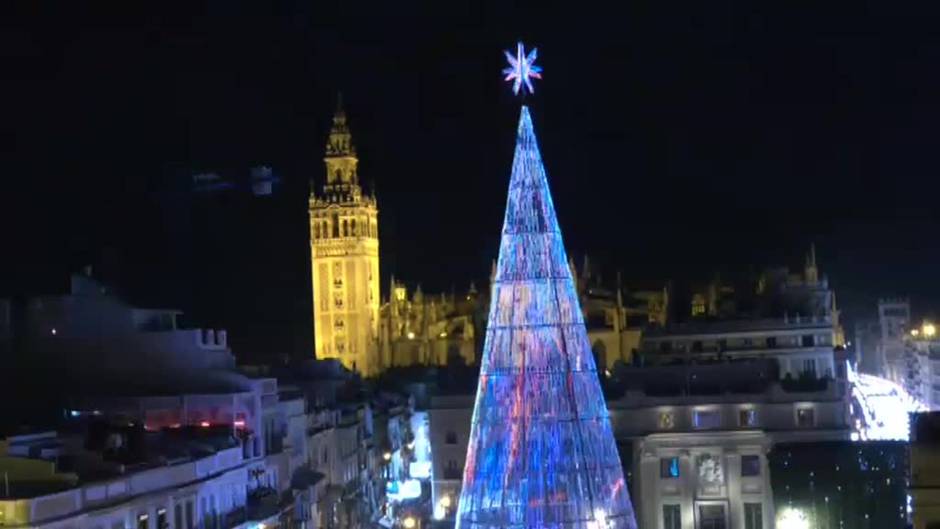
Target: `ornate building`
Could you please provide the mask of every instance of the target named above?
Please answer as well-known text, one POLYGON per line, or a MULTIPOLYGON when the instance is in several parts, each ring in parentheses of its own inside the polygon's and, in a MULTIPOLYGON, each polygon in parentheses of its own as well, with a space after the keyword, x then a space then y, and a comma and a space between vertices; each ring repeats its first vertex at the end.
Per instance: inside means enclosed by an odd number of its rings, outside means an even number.
POLYGON ((389 299, 383 303, 380 312, 379 350, 384 367, 404 367, 416 365, 443 366, 455 361, 470 365, 476 361, 477 339, 476 329, 484 326, 482 320, 490 298, 480 295, 472 283, 464 295, 452 294, 426 295, 419 284, 411 295, 404 284, 392 277, 389 299))
POLYGON ((378 329, 380 295, 379 291, 378 212, 375 197, 363 194, 357 171, 358 160, 341 103, 333 119, 333 124, 326 147, 326 178, 320 195, 312 188, 309 203, 315 350, 317 359, 338 358, 345 367, 367 376, 377 375, 382 368, 376 345, 378 329))
POLYGON ((409 294, 405 285, 392 278, 387 301, 380 298, 377 203, 375 196, 364 195, 358 177, 357 168, 358 160, 342 105, 335 114, 325 153, 326 177, 321 193, 311 190, 309 206, 314 319, 315 354, 318 359, 337 358, 347 368, 367 377, 378 375, 389 367, 419 365, 445 365, 457 356, 467 364, 475 361, 475 342, 474 319, 487 297, 480 298, 473 285, 465 295, 425 295, 419 287, 409 294))

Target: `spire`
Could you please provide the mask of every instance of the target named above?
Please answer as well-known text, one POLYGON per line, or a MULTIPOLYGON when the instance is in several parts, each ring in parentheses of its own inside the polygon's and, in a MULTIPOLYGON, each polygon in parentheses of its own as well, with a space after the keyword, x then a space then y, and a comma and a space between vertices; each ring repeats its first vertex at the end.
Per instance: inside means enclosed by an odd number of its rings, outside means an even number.
POLYGON ((455 529, 539 528, 550 527, 570 529, 636 529, 636 523, 568 261, 528 109, 522 106, 494 288, 481 363, 481 368, 455 529))
POLYGON ((807 283, 813 284, 818 282, 819 278, 818 268, 816 262, 815 244, 811 243, 810 251, 806 258, 806 263, 804 273, 804 278, 807 283))
POLYGON ((342 94, 339 93, 337 99, 337 107, 333 119, 333 123, 326 148, 327 157, 332 157, 355 156, 355 148, 352 141, 343 104, 342 94))

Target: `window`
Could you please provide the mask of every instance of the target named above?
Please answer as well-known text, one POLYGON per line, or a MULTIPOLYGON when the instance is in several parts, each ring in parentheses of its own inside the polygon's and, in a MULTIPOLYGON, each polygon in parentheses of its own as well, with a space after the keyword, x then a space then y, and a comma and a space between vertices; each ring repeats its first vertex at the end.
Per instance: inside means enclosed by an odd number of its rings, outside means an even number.
POLYGON ((691 351, 694 352, 702 352, 703 348, 703 345, 701 341, 694 341, 692 342, 691 351))
POLYGON ((796 414, 796 422, 798 427, 811 427, 815 425, 814 409, 810 408, 798 408, 796 414))
POLYGON ((664 341, 660 343, 660 351, 664 353, 668 353, 672 351, 672 343, 669 341, 664 341))
POLYGON ((137 518, 137 526, 136 524, 137 529, 149 529, 149 515, 145 514, 140 514, 137 518))
POLYGON ((701 294, 695 294, 692 299, 691 314, 693 316, 701 316, 706 314, 705 298, 701 294))
POLYGON ((802 373, 815 379, 816 375, 816 364, 815 359, 803 359, 802 373))
POLYGON ((457 444, 457 436, 455 431, 447 431, 445 437, 445 443, 448 444, 453 445, 457 444))
POLYGON ((777 346, 777 341, 776 337, 768 337, 766 340, 766 347, 770 349, 776 348, 777 346))
POLYGON ((448 460, 444 470, 444 479, 450 479, 454 480, 461 479, 461 470, 457 464, 456 460, 448 460))
POLYGON ((681 514, 680 505, 674 504, 663 504, 663 529, 682 529, 681 520, 681 514))
POLYGON ((761 465, 760 456, 756 455, 741 455, 741 477, 748 477, 759 476, 761 473, 761 465))
POLYGON ((695 410, 693 417, 693 426, 698 429, 710 429, 719 428, 721 424, 720 412, 716 410, 695 410))
POLYGON ((745 525, 745 529, 763 529, 762 524, 762 507, 761 503, 744 503, 745 525))
POLYGON ((757 424, 756 411, 753 409, 743 409, 739 411, 739 426, 744 428, 755 427, 757 424))
POLYGON ((168 526, 167 512, 165 508, 159 508, 156 512, 156 529, 168 529, 169 525, 168 526))
POLYGON ((186 529, 194 529, 194 504, 192 500, 187 500, 185 509, 186 515, 186 529))
POLYGON ((659 428, 666 430, 674 428, 675 424, 675 415, 671 412, 662 412, 659 416, 659 428))
POLYGON ((728 347, 727 344, 727 340, 725 339, 719 339, 717 342, 717 347, 719 352, 721 352, 726 351, 728 347))
POLYGON ((670 457, 668 458, 661 458, 660 462, 661 478, 666 479, 680 478, 680 474, 679 457, 670 457))
POLYGON ((812 335, 803 335, 801 338, 801 342, 803 347, 812 347, 815 345, 814 340, 814 336, 812 335))
POLYGON ((177 503, 174 507, 174 529, 184 529, 183 516, 183 506, 181 503, 177 503))
POLYGON ((716 504, 704 504, 699 506, 700 529, 727 529, 724 505, 716 504))

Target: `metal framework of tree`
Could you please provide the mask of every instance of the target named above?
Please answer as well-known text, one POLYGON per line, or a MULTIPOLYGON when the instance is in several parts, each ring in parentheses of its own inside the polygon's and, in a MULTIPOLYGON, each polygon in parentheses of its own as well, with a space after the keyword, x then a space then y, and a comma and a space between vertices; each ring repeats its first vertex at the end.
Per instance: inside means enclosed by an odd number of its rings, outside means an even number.
POLYGON ((604 529, 636 529, 636 522, 568 262, 528 108, 523 105, 518 126, 517 139, 499 255, 456 523, 456 529, 479 529, 525 527, 604 529))

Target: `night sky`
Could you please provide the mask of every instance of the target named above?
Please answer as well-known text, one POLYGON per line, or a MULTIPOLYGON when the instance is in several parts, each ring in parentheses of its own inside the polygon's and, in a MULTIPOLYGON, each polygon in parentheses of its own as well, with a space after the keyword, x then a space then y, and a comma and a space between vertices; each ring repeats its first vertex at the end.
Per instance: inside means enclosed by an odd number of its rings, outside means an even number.
MULTIPOLYGON (((237 237, 225 239, 224 260, 199 265, 256 285, 276 284, 268 301, 274 319, 302 321, 309 306, 306 206, 308 182, 322 183, 325 138, 338 91, 342 90, 365 182, 373 182, 379 194, 383 277, 391 273, 432 290, 464 289, 470 280, 484 281, 496 252, 519 103, 501 79, 502 52, 520 38, 539 48, 544 77, 529 100, 569 254, 594 256, 611 274, 620 269, 627 283, 736 274, 779 263, 799 267, 811 240, 850 317, 865 316, 878 296, 911 295, 917 314, 940 308, 937 192, 940 98, 940 9, 904 2, 809 2, 769 8, 754 2, 617 2, 617 6, 583 2, 329 2, 220 0, 204 2, 119 3, 104 2, 23 3, 0 16, 0 140, 5 164, 3 292, 49 289, 85 262, 112 263, 128 296, 150 304, 209 307, 178 280, 186 268, 179 236, 189 228, 168 204, 181 176, 200 169, 243 174, 252 164, 270 164, 284 181, 264 230, 239 249, 237 237), (268 252, 246 244, 264 238, 268 252), (290 316, 277 317, 279 305, 290 306, 290 316)), ((233 201, 227 216, 255 215, 233 201)))

